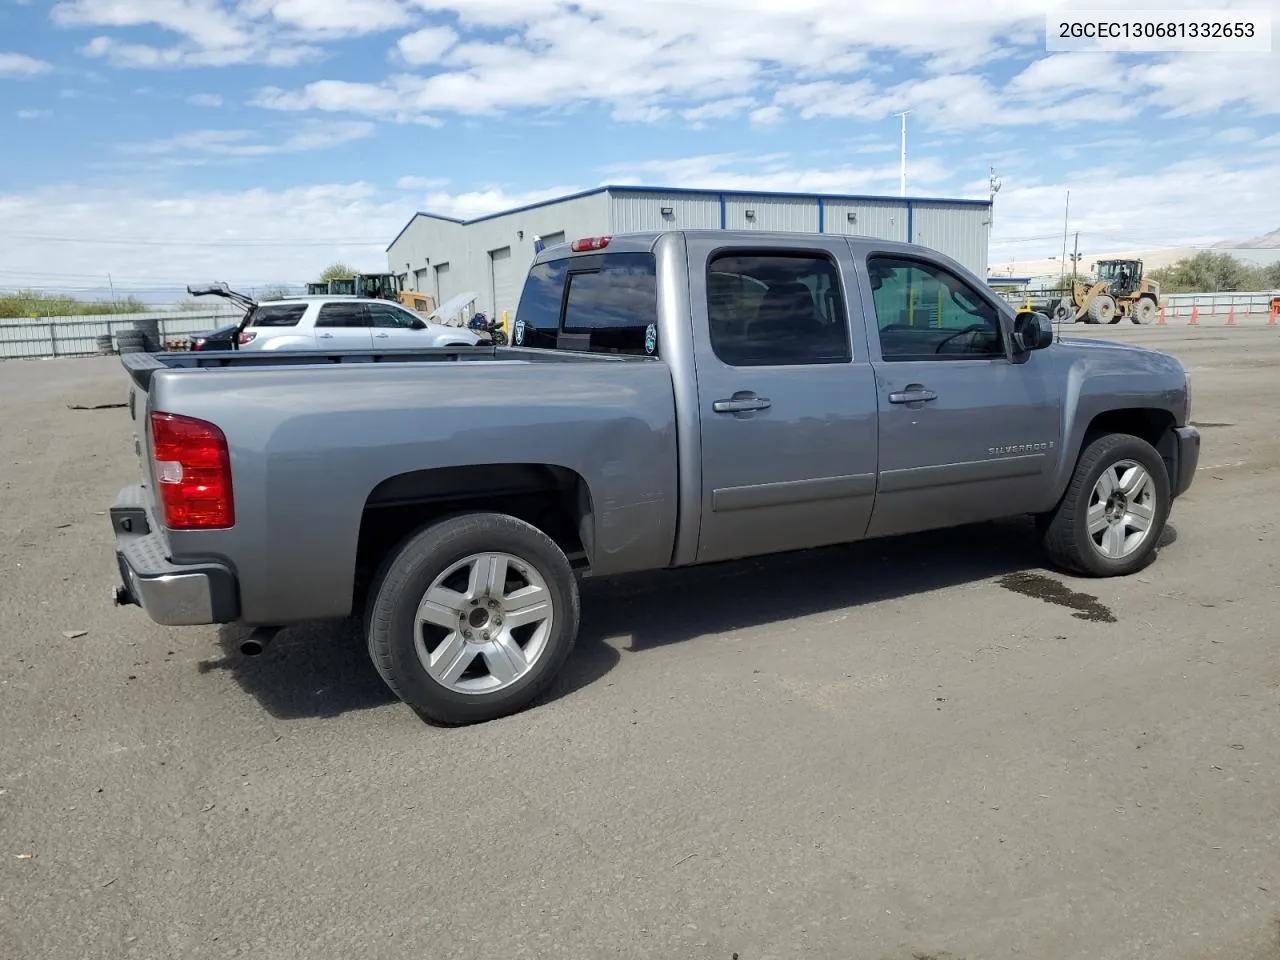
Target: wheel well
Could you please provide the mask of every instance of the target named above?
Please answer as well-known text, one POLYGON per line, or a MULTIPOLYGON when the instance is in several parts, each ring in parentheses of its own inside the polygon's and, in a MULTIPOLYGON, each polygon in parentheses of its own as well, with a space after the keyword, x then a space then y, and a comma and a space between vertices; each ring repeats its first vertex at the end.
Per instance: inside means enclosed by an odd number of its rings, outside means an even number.
POLYGON ((1151 444, 1158 452, 1165 464, 1170 478, 1176 476, 1176 445, 1173 430, 1176 425, 1174 416, 1166 410, 1143 408, 1108 411, 1095 416, 1086 429, 1081 451, 1100 436, 1121 433, 1136 436, 1151 444))
POLYGON ((574 471, 554 465, 523 463, 438 468, 405 473, 386 479, 370 492, 362 513, 356 561, 356 609, 362 605, 372 577, 390 550, 408 535, 439 518, 463 511, 494 511, 514 516, 540 529, 557 543, 577 570, 589 567, 593 545, 593 509, 589 488, 581 476, 574 471))

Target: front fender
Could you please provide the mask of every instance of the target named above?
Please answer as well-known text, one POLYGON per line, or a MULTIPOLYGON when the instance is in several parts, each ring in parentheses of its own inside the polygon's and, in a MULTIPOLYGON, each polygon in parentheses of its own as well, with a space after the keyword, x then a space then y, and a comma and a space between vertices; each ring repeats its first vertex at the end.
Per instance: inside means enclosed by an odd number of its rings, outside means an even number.
MULTIPOLYGON (((1099 422, 1131 423, 1134 433, 1160 425, 1160 430, 1187 425, 1188 397, 1186 371, 1178 360, 1168 354, 1110 341, 1070 339, 1054 345, 1058 373, 1063 379, 1063 454, 1054 479, 1055 498, 1060 498, 1065 491, 1091 428, 1099 422)), ((1150 438, 1158 447, 1160 438, 1150 438)))

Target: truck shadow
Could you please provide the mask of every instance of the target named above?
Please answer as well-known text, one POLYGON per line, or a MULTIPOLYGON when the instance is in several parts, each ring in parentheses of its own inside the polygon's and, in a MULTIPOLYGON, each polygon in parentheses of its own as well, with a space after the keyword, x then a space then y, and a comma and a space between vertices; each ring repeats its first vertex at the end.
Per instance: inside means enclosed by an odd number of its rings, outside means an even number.
POLYGON ((706 635, 757 627, 849 607, 894 599, 1017 572, 1043 568, 1045 561, 1029 518, 1002 521, 695 568, 590 582, 584 592, 581 644, 587 647, 622 638, 626 650, 638 652, 706 635))
MULTIPOLYGON (((728 632, 891 599, 1043 567, 1043 559, 1029 521, 1013 520, 712 565, 693 569, 584 581, 582 596, 582 628, 575 651, 543 702, 563 698, 601 679, 620 661, 619 649, 638 652, 717 633, 728 632)), ((238 627, 221 627, 218 639, 223 657, 201 665, 201 671, 225 670, 276 719, 326 717, 398 703, 370 664, 357 621, 343 619, 282 629, 259 657, 246 657, 238 647, 248 632, 238 627)))

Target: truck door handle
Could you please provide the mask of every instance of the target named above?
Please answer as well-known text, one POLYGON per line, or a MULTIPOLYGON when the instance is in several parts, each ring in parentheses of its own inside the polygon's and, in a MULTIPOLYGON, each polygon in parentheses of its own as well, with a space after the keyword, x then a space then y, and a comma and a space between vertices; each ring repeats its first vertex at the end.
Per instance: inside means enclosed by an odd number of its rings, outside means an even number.
POLYGON ((904 391, 891 393, 888 398, 891 403, 899 404, 916 402, 931 401, 937 398, 936 392, 925 389, 918 385, 911 385, 904 391))
POLYGON ((717 400, 713 404, 713 410, 718 413, 728 413, 752 411, 767 409, 772 405, 769 399, 752 396, 741 396, 728 399, 717 400))
POLYGON ((384 332, 382 333, 378 333, 374 334, 375 337, 380 338, 388 338, 389 334, 384 332))
POLYGON ((333 337, 333 334, 327 333, 316 334, 318 338, 324 338, 328 339, 333 337))

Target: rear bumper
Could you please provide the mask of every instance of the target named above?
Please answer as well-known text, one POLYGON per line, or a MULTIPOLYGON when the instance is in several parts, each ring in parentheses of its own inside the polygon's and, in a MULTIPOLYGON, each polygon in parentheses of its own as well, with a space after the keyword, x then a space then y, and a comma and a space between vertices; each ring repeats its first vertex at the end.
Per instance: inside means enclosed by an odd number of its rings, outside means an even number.
POLYGON ((1200 432, 1194 427, 1186 426, 1174 429, 1176 456, 1176 465, 1172 495, 1175 498, 1185 493, 1192 483, 1198 466, 1201 442, 1200 432))
POLYGON ((139 605, 155 623, 170 626, 201 625, 236 621, 238 614, 238 592, 234 575, 228 567, 214 562, 175 564, 169 560, 165 540, 155 529, 146 502, 145 490, 140 484, 122 489, 109 512, 116 541, 116 556, 121 582, 113 591, 115 605, 139 605))

